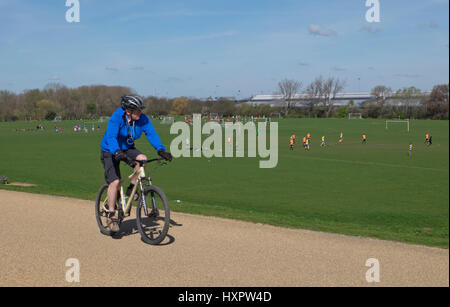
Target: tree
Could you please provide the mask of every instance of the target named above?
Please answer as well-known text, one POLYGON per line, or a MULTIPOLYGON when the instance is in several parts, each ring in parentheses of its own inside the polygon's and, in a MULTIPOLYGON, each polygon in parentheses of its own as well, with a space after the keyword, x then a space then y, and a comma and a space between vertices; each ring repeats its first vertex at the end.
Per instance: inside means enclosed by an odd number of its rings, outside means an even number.
POLYGON ((49 113, 57 115, 56 114, 58 110, 59 112, 59 106, 57 103, 44 99, 37 101, 35 105, 35 119, 41 120, 45 119, 48 116, 50 116, 49 113))
POLYGON ((86 110, 89 114, 89 115, 93 116, 91 115, 95 114, 96 109, 96 105, 93 103, 89 103, 88 105, 87 103, 86 110))
POLYGON ((392 89, 383 85, 379 85, 372 89, 371 94, 373 96, 374 96, 377 103, 381 108, 383 108, 385 104, 387 99, 392 96, 392 89))
POLYGON ((287 116, 289 112, 292 107, 295 107, 295 102, 293 102, 295 95, 300 89, 302 87, 302 83, 294 80, 285 79, 278 83, 278 87, 280 92, 283 97, 283 98, 285 105, 285 115, 287 116))
POLYGON ((188 103, 187 99, 183 97, 179 97, 181 98, 175 98, 173 101, 172 110, 171 108, 171 113, 175 115, 184 115, 188 113, 189 104, 188 103))
POLYGON ((166 99, 168 98, 163 98, 151 97, 144 100, 144 104, 146 105, 146 111, 156 115, 168 115, 172 109, 173 101, 166 99))
POLYGON ((45 117, 45 120, 49 121, 54 120, 57 115, 56 112, 52 111, 51 111, 47 112, 47 113, 45 117))
POLYGON ((214 102, 211 108, 211 112, 213 113, 217 113, 222 115, 225 116, 233 115, 235 109, 235 105, 234 101, 225 99, 226 98, 221 98, 216 102, 214 102))
POLYGON ((438 85, 434 87, 429 97, 429 100, 443 104, 449 104, 449 85, 447 84, 443 84, 445 85, 438 85))
POLYGON ((371 106, 369 108, 370 110, 369 114, 370 112, 373 116, 375 113, 379 116, 381 116, 385 113, 386 109, 386 103, 388 99, 392 96, 392 89, 383 85, 378 85, 372 89, 371 94, 374 97, 376 105, 375 107, 371 106))
POLYGON ((324 99, 324 105, 326 109, 326 117, 329 117, 334 105, 333 101, 335 100, 337 93, 341 92, 344 89, 345 85, 345 81, 332 77, 333 78, 329 78, 323 82, 322 89, 322 95, 324 99))
POLYGON ((37 101, 44 99, 44 94, 38 89, 32 89, 34 90, 29 90, 24 93, 24 110, 25 116, 27 120, 31 120, 35 114, 35 106, 37 101))
POLYGON ((323 93, 323 80, 322 76, 320 76, 307 86, 306 91, 305 91, 307 95, 307 102, 308 108, 310 113, 313 112, 317 104, 320 103, 323 93))
POLYGON ((435 119, 449 119, 449 86, 445 84, 443 85, 438 85, 434 87, 430 95, 422 100, 423 107, 424 109, 425 117, 435 119))
POLYGON ((7 121, 15 118, 14 114, 15 102, 15 97, 14 93, 7 91, 0 91, 0 119, 2 119, 5 121, 7 121))
POLYGON ((416 88, 412 85, 411 87, 400 89, 395 93, 396 98, 400 99, 403 105, 403 111, 405 118, 410 118, 411 116, 411 105, 416 101, 418 104, 423 95, 420 89, 416 88))

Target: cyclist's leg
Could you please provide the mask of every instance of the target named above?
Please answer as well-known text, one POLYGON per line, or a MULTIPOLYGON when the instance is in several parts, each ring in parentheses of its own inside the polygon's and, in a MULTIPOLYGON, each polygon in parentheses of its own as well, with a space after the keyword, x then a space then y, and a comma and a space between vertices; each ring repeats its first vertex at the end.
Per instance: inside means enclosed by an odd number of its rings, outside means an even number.
MULTIPOLYGON (((127 156, 134 160, 148 160, 146 155, 145 155, 137 149, 135 148, 133 148, 126 151, 127 156)), ((131 179, 131 184, 134 185, 136 184, 137 179, 137 175, 131 179)), ((137 171, 140 167, 139 163, 138 165, 137 163, 134 170, 136 170, 137 171)), ((144 166, 145 168, 145 165, 144 166)))
POLYGON ((114 212, 115 210, 115 200, 117 199, 118 189, 120 181, 121 180, 115 180, 109 184, 107 193, 108 201, 108 207, 110 212, 114 212))
POLYGON ((120 229, 117 216, 115 209, 115 204, 117 196, 118 187, 120 182, 120 180, 115 180, 109 184, 107 193, 108 201, 108 207, 109 213, 107 217, 106 223, 112 232, 118 232, 120 229))
POLYGON ((103 164, 105 171, 105 180, 108 185, 108 205, 109 211, 114 212, 115 208, 115 204, 117 197, 117 193, 120 182, 120 169, 119 162, 115 160, 112 154, 103 152, 101 154, 101 160, 103 164))

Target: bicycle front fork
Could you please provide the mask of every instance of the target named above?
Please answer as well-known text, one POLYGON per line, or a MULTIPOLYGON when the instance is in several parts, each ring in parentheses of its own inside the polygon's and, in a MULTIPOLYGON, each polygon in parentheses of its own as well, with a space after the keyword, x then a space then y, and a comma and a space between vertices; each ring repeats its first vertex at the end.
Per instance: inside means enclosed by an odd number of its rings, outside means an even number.
MULTIPOLYGON (((152 208, 150 214, 149 214, 145 196, 144 190, 141 179, 139 179, 140 188, 142 193, 141 194, 141 199, 144 210, 145 216, 149 217, 150 216, 156 216, 158 215, 158 211, 154 194, 153 190, 152 192, 151 190, 152 208)), ((149 178, 147 178, 148 181, 151 186, 151 179, 149 178)))

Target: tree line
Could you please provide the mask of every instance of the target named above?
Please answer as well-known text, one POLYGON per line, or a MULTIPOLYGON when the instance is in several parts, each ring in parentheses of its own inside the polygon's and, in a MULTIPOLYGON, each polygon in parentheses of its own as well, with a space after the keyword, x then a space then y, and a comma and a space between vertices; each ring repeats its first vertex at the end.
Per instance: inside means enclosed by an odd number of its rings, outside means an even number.
POLYGON ((383 85, 376 86, 371 91, 371 98, 360 105, 356 105, 351 99, 346 106, 336 106, 336 97, 346 87, 346 82, 338 78, 332 78, 325 79, 321 76, 312 81, 302 92, 303 83, 295 80, 284 79, 278 83, 278 93, 281 97, 281 103, 284 107, 284 115, 294 117, 345 117, 350 113, 361 113, 362 117, 367 118, 406 118, 429 119, 448 119, 449 105, 449 84, 435 85, 431 93, 425 93, 413 86, 400 89, 394 92, 391 88, 383 85), (299 98, 298 92, 304 94, 299 98), (303 107, 298 108, 299 104, 303 107))
MULTIPOLYGON (((215 113, 225 116, 239 115, 248 116, 276 116, 280 114, 287 117, 344 117, 351 113, 361 113, 364 118, 390 118, 394 117, 407 118, 448 119, 449 103, 449 85, 436 85, 430 94, 425 94, 415 87, 404 88, 394 92, 389 87, 380 85, 371 90, 373 99, 359 107, 351 101, 345 106, 335 106, 335 96, 345 88, 345 82, 335 78, 325 79, 319 76, 302 91, 302 83, 294 80, 285 79, 278 83, 278 93, 282 98, 272 106, 267 104, 255 105, 250 102, 240 102, 227 98, 220 98, 216 100, 204 100, 193 97, 184 97, 172 98, 148 96, 143 98, 146 106, 145 113, 153 116, 188 115, 195 113, 207 114, 215 113), (400 106, 392 103, 393 98, 403 102, 400 106), (298 100, 297 93, 303 93, 302 99, 298 100)), ((52 120, 58 116, 65 120, 86 119, 97 119, 103 116, 110 116, 120 105, 120 96, 137 93, 129 87, 96 85, 69 88, 61 84, 51 83, 40 89, 26 90, 19 94, 6 90, 0 90, 0 121, 33 120, 52 120)))

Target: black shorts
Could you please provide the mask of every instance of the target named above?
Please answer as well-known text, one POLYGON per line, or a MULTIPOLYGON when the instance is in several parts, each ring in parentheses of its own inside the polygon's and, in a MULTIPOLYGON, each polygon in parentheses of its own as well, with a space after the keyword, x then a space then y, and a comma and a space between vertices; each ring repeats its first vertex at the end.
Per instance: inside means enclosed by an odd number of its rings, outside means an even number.
MULTIPOLYGON (((101 151, 101 156, 100 158, 105 170, 104 174, 106 183, 109 184, 116 180, 120 180, 121 179, 120 168, 120 161, 117 161, 111 153, 109 153, 101 151)), ((123 152, 128 156, 128 157, 134 160, 135 160, 138 155, 142 154, 140 151, 135 148, 133 148, 123 152)))

